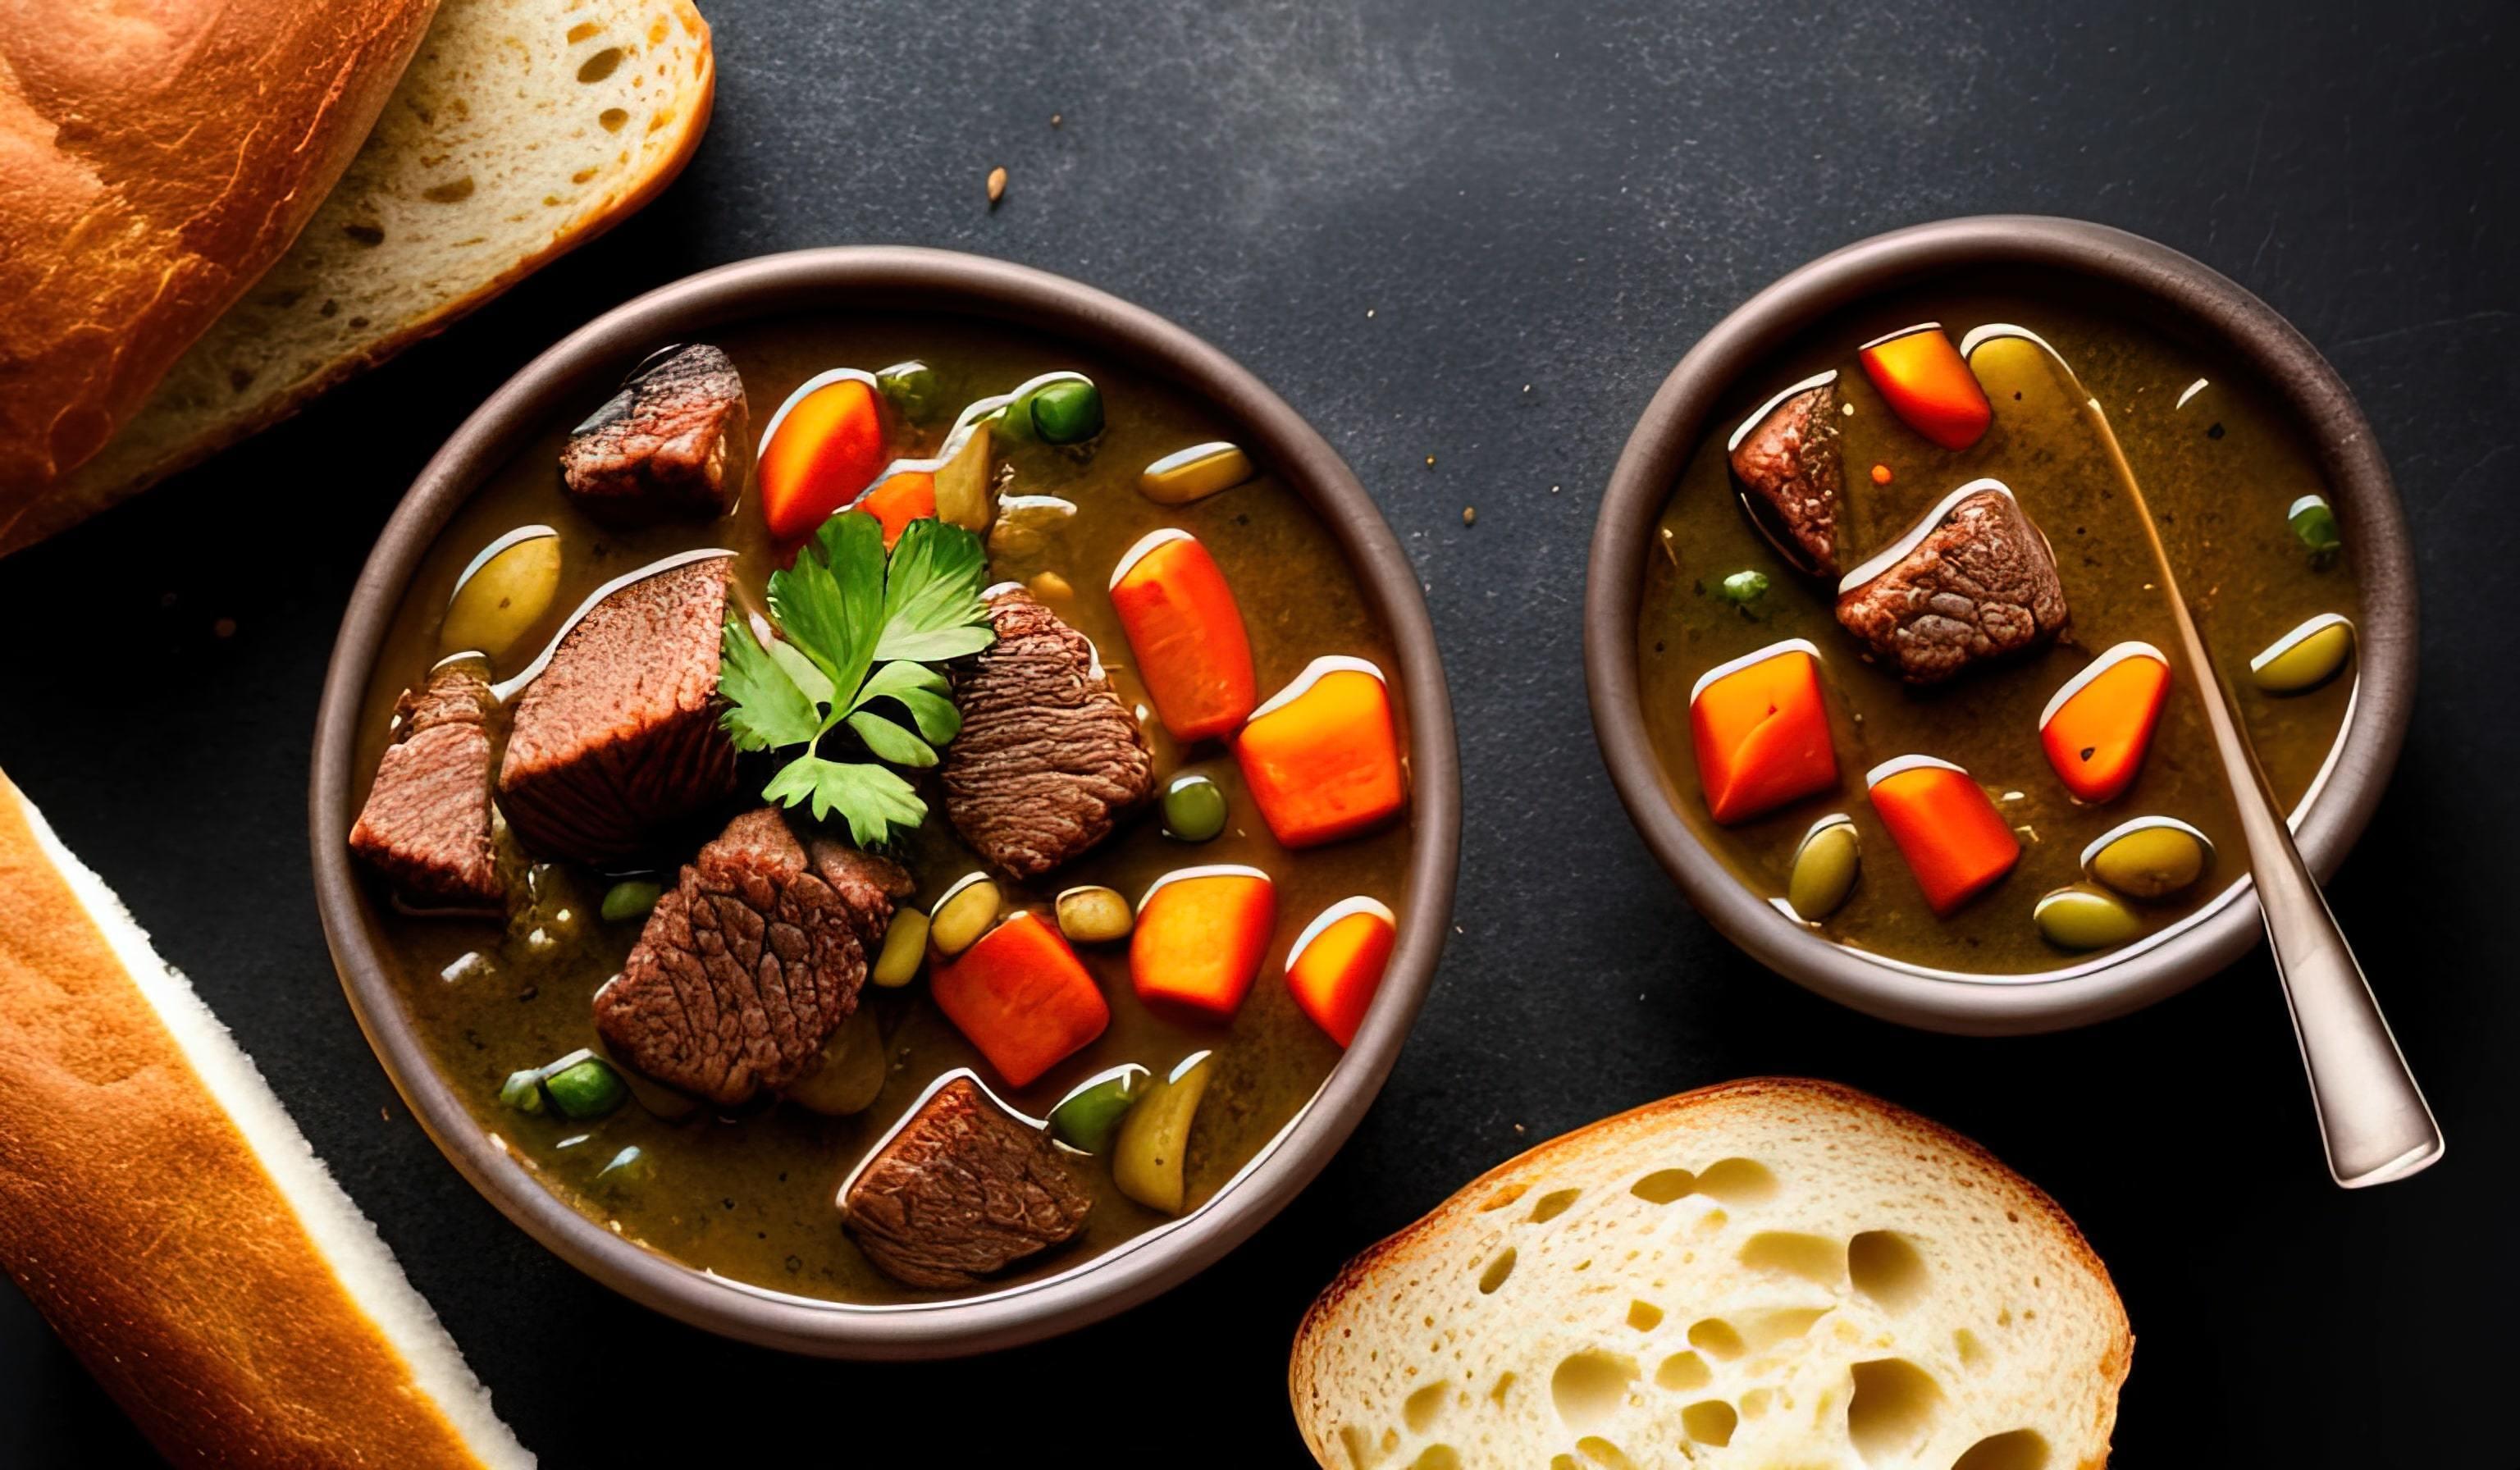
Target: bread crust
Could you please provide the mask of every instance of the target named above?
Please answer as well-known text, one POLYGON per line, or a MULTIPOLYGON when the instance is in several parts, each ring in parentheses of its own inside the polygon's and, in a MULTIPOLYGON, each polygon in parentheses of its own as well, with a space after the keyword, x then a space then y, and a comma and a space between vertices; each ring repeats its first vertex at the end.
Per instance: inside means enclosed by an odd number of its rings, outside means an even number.
MULTIPOLYGON (((1954 1155, 1986 1188, 2045 1223, 2055 1242, 2099 1282, 2116 1316, 2100 1369, 2109 1386, 2104 1401, 2112 1405, 2131 1369, 2135 1334, 2104 1265, 2061 1205, 1972 1140, 1931 1120, 1855 1089, 1822 1080, 1761 1076, 1706 1087, 1639 1106, 1552 1138, 1483 1173, 1419 1220, 1362 1251, 1326 1287, 1307 1312, 1296 1332, 1288 1369, 1289 1399, 1303 1439, 1321 1466, 1337 1466, 1334 1428, 1320 1410, 1326 1400, 1319 1347, 1343 1308, 1387 1273, 1405 1280, 1415 1271, 1438 1268, 1444 1225, 1465 1212, 1473 1212, 1499 1189, 1552 1174, 1578 1172, 1588 1154, 1610 1151, 1632 1136, 1654 1134, 1698 1111, 1743 1105, 1834 1111, 1877 1118, 1954 1155)), ((2097 1470, 2104 1457, 2083 1461, 2077 1470, 2097 1470)))
POLYGON ((181 352, 286 250, 361 146, 434 16, 437 0, 172 0, 144 12, 99 0, 0 0, 0 536, 128 419, 181 352))
POLYGON ((481 1463, 310 1237, 302 1220, 36 837, 19 792, 0 776, 0 1262, 68 1346, 165 1456, 179 1464, 455 1467, 481 1463))

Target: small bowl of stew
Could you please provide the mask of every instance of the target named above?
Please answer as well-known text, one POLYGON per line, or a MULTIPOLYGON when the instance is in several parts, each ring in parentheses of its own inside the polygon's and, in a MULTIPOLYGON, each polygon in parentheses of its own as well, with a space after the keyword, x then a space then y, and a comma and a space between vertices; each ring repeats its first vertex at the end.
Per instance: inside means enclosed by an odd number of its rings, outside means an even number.
POLYGON ((311 817, 320 908, 347 995, 382 1061, 441 1149, 492 1202, 564 1259, 639 1302, 734 1338, 823 1356, 916 1359, 989 1350, 1074 1328, 1166 1289, 1235 1248, 1302 1187, 1345 1139, 1386 1076, 1432 975, 1449 915, 1460 833, 1456 758, 1444 681, 1415 575, 1365 491, 1331 449, 1251 375, 1173 324, 1078 284, 1001 262, 915 248, 832 248, 706 271, 625 304, 557 344, 491 395, 423 470, 372 554, 338 641, 320 714, 311 817))
POLYGON ((1933 1029, 1993 1035, 2080 1025, 2147 1004, 2230 964, 2261 929, 2236 813, 2175 634, 2174 614, 2125 475, 2138 482, 2246 736, 2316 874, 2332 873, 2376 805, 2410 716, 2415 641, 2414 575, 2404 519, 2371 428, 2332 369, 2294 329, 2238 285, 2166 246, 2093 223, 2019 215, 1947 220, 1865 240, 1795 270, 1727 317, 1681 360, 1643 415, 1612 474, 1591 547, 1586 663, 1597 733, 1619 794, 1647 844, 1693 904, 1752 957, 1797 982, 1872 1014, 1933 1029))

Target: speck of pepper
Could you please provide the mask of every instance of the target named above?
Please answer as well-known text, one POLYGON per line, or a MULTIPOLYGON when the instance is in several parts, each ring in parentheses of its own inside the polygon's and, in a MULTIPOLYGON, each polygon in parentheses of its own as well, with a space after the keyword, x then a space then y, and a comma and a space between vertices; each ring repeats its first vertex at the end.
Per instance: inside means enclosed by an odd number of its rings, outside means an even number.
POLYGON ((2206 434, 2209 439, 2218 440, 2225 436, 2225 425, 2218 422, 2208 427, 2206 434))
POLYGON ((728 1211, 733 1211, 736 1207, 736 1202, 732 1197, 722 1198, 722 1207, 728 1211))
POLYGON ((518 993, 517 999, 520 1002, 530 1002, 536 999, 538 995, 538 985, 528 985, 518 993))
POLYGON ((801 1272, 803 1263, 798 1256, 791 1254, 785 1258, 784 1265, 788 1273, 794 1274, 801 1272))

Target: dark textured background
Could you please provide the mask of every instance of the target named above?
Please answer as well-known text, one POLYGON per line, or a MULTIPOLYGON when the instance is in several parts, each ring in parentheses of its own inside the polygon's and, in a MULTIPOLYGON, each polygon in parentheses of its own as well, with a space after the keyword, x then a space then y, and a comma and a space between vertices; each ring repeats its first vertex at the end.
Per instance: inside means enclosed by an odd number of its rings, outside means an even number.
MULTIPOLYGON (((209 468, 0 567, 0 623, 19 631, 0 717, 0 759, 234 1028, 548 1464, 620 1465, 747 1452, 750 1410, 829 1437, 834 1460, 890 1448, 938 1465, 1023 1459, 1045 1422, 1103 1460, 1298 1464, 1282 1384, 1285 1343, 1303 1305, 1342 1259, 1525 1144, 1664 1092, 1754 1072, 1806 1072, 1869 1088, 1970 1133, 2061 1198, 2113 1268, 2141 1340, 2117 1435, 2120 1464, 2479 1465, 2504 1454, 2516 1255, 2492 1215, 2516 1144, 2507 1052, 2520 1035, 2508 927, 2514 833, 2514 478, 2520 471, 2514 13, 2505 5, 1856 5, 1776 20, 1742 6, 1375 5, 959 0, 885 7, 704 0, 722 48, 717 120, 688 175, 647 213, 451 332, 209 468), (851 1366, 794 1360, 703 1337, 607 1296, 507 1225, 435 1154, 368 1053, 334 982, 307 885, 303 787, 322 663, 357 566, 396 496, 437 441, 511 369, 589 315, 689 270, 781 247, 852 242, 924 243, 1008 257, 1086 280, 1175 318, 1236 354, 1314 421, 1376 495, 1426 582, 1461 718, 1467 823, 1456 938, 1388 1091, 1322 1180, 1238 1255, 1159 1302, 1071 1339, 959 1366, 851 1366), (1678 898, 1628 828, 1591 741, 1578 658, 1582 561, 1598 489, 1652 386, 1700 332, 1776 274, 1849 240, 1906 222, 1993 209, 2083 215, 2153 236, 2232 275, 2295 320, 2360 394, 2400 476, 2425 590, 2423 666, 2414 728, 2379 819, 2331 890, 2453 1144, 2447 1164, 2411 1181, 2349 1196, 2326 1183, 2282 1006, 2263 958, 2138 1017, 2059 1038, 1971 1043, 1913 1034, 1837 1010, 1741 960, 1678 898), (984 208, 982 175, 1003 162, 1013 178, 1003 208, 984 208)), ((0 1465, 94 1464, 140 1452, 134 1434, 14 1293, 0 1287, 0 1465)))

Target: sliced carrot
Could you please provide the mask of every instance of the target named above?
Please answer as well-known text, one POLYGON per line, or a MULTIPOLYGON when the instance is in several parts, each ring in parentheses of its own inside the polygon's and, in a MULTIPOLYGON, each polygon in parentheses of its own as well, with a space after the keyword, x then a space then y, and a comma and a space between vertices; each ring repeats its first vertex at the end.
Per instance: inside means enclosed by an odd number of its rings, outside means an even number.
POLYGON ((1937 323, 1926 323, 1869 342, 1858 353, 1868 376, 1899 418, 1936 445, 1955 451, 1968 448, 1982 436, 1991 423, 1992 409, 1975 375, 1937 323))
POLYGON ((764 430, 755 471, 765 522, 774 536, 783 541, 801 540, 867 487, 884 466, 884 435, 875 383, 867 374, 837 369, 807 380, 781 406, 764 430))
POLYGON ((2043 714, 2039 730, 2048 758, 2062 781, 2078 798, 2094 803, 2112 800, 2131 783, 2142 763, 2172 677, 2165 656, 2150 645, 2131 641, 2109 648, 2055 693, 2043 714))
POLYGON ((1870 799, 1937 915, 1948 915, 2011 870, 2020 853, 2018 840, 1984 790, 1959 768, 1927 756, 1905 756, 1877 766, 1867 776, 1870 799))
POLYGON ((1805 796, 1836 787, 1838 772, 1819 672, 1819 652, 1807 640, 1786 640, 1717 667, 1699 679, 1689 697, 1691 732, 1702 787, 1715 822, 1729 824, 1755 817, 1805 796))
POLYGON ((1256 804, 1277 841, 1289 848, 1310 847, 1363 831, 1399 812, 1407 797, 1398 735, 1381 671, 1364 660, 1339 655, 1315 659, 1297 678, 1254 712, 1235 741, 1235 754, 1256 804))
POLYGON ((1109 584, 1110 600, 1134 652, 1140 675, 1162 722, 1177 742, 1227 736, 1239 728, 1257 703, 1256 678, 1245 628, 1233 592, 1209 552, 1189 532, 1165 528, 1139 541, 1116 566, 1109 584))
POLYGON ((1230 1020, 1245 997, 1269 947, 1276 919, 1275 884, 1261 869, 1234 865, 1180 869, 1157 880, 1141 900, 1131 943, 1130 967, 1137 995, 1150 1005, 1181 1008, 1219 1022, 1230 1020))
POLYGON ((933 472, 918 470, 897 470, 860 496, 852 508, 874 514, 883 526, 883 544, 888 552, 913 520, 937 516, 936 481, 933 472))
POLYGON ((959 956, 934 965, 930 987, 937 1004, 1011 1086, 1022 1088, 1101 1035, 1109 1021, 1109 1008, 1088 970, 1055 926, 1027 910, 1011 915, 959 956))
POLYGON ((1285 965, 1286 982, 1299 1008, 1343 1047, 1349 1046, 1378 988, 1396 941, 1396 921, 1390 908, 1373 899, 1360 896, 1344 900, 1324 911, 1303 930, 1290 949, 1285 965))

